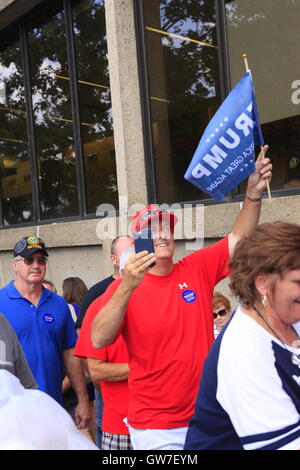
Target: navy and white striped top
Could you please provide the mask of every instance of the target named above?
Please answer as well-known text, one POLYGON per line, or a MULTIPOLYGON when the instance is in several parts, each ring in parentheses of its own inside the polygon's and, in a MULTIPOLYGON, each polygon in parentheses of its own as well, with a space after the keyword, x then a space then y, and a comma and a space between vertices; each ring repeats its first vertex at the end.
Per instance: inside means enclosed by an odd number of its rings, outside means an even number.
MULTIPOLYGON (((282 343, 271 335, 239 307, 213 344, 204 366, 194 416, 191 420, 186 438, 185 449, 238 450, 260 449, 264 450, 287 449, 300 449, 300 368, 291 361, 292 352, 300 353, 300 350, 289 347, 285 348, 282 343)), ((294 327, 300 334, 300 321, 294 327)))

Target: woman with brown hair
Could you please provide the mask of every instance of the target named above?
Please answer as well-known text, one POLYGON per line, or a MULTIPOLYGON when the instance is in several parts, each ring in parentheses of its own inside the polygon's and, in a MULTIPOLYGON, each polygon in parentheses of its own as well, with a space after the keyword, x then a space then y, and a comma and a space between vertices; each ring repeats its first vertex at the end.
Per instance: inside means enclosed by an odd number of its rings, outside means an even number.
POLYGON ((260 449, 267 450, 300 448, 300 251, 300 225, 278 222, 261 224, 253 235, 240 241, 237 246, 230 267, 232 271, 231 288, 241 303, 224 331, 215 342, 207 358, 202 377, 194 415, 190 423, 185 449, 260 449))
POLYGON ((62 285, 63 291, 63 296, 68 303, 74 322, 76 322, 80 309, 83 300, 88 290, 83 280, 78 277, 70 277, 65 279, 64 280, 62 285))

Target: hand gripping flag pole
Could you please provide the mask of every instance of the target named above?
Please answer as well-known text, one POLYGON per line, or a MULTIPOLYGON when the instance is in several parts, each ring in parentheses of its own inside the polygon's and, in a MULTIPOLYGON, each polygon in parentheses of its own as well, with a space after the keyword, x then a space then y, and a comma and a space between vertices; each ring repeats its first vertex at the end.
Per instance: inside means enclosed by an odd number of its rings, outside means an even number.
MULTIPOLYGON (((250 70, 248 62, 247 55, 244 53, 242 56, 242 57, 244 61, 246 72, 250 73, 251 75, 251 70, 250 70)), ((267 179, 267 185, 268 197, 270 201, 272 199, 271 194, 270 188, 269 179, 267 179)), ((263 145, 261 145, 261 153, 259 158, 261 159, 265 157, 265 154, 263 145)))

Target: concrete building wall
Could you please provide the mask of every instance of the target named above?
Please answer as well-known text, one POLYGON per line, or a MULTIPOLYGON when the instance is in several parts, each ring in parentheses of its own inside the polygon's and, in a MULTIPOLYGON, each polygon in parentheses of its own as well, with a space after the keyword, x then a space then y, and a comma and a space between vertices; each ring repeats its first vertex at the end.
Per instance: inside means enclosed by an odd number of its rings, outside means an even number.
POLYGON ((0 29, 4 29, 17 19, 21 17, 27 13, 33 8, 40 4, 44 0, 0 0, 0 29))

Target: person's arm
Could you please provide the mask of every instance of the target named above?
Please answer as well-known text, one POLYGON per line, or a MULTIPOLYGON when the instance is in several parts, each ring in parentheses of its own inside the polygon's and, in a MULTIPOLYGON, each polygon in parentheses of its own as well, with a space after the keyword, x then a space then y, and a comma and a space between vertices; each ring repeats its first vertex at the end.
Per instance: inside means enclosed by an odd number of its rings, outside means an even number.
POLYGON ((113 343, 123 320, 131 295, 141 282, 146 272, 147 272, 151 269, 151 265, 155 260, 155 254, 144 251, 129 258, 124 271, 124 278, 115 292, 110 299, 98 313, 92 324, 91 333, 91 339, 94 348, 101 348, 113 343))
MULTIPOLYGON (((252 234, 256 228, 259 220, 261 209, 261 201, 255 201, 255 199, 260 199, 267 186, 267 180, 270 180, 272 175, 272 166, 268 158, 263 158, 261 153, 256 162, 256 171, 249 177, 247 187, 246 194, 252 198, 250 199, 246 198, 244 202, 243 207, 239 214, 232 230, 229 236, 229 253, 231 258, 232 256, 237 242, 244 237, 252 234)), ((264 146, 264 152, 266 152, 269 146, 264 146)))
POLYGON ((89 401, 86 388, 86 382, 81 359, 73 355, 74 348, 70 348, 63 351, 64 363, 67 375, 76 394, 78 403, 75 412, 75 423, 78 429, 85 429, 87 426, 91 418, 91 413, 89 401))
POLYGON ((97 383, 100 381, 104 381, 117 382, 122 381, 127 379, 129 374, 129 367, 127 363, 109 363, 102 360, 91 358, 86 358, 88 371, 92 381, 97 383))

